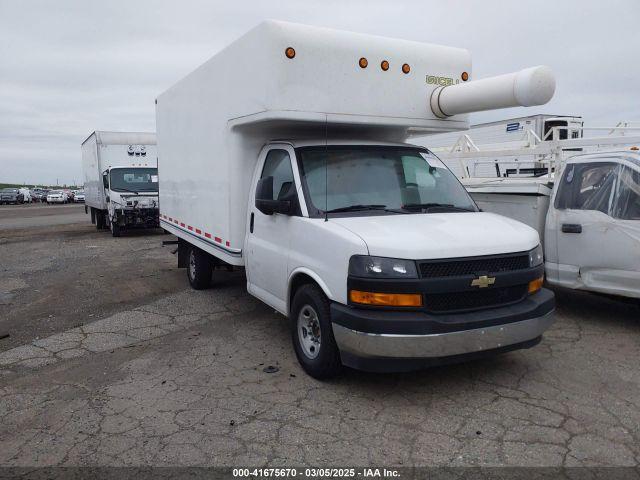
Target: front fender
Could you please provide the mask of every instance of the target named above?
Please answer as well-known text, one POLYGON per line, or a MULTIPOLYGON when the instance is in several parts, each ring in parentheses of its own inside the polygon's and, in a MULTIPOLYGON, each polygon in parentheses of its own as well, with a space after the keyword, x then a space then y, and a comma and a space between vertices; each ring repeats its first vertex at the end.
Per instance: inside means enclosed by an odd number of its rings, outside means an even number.
POLYGON ((291 272, 288 279, 287 292, 287 315, 289 314, 292 295, 292 289, 296 279, 300 274, 311 278, 323 291, 326 296, 332 301, 336 301, 336 299, 328 286, 317 273, 306 267, 298 267, 291 272))

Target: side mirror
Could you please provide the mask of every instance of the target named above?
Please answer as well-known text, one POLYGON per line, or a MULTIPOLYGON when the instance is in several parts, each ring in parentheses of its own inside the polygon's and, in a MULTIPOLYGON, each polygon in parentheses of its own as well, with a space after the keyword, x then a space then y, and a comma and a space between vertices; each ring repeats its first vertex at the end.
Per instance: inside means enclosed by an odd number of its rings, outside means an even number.
POLYGON ((110 188, 109 187, 108 176, 107 172, 103 173, 103 178, 102 176, 103 183, 103 187, 106 189, 110 188))
POLYGON ((291 210, 291 201, 287 199, 273 200, 273 176, 268 176, 259 180, 256 187, 255 207, 261 212, 266 215, 273 215, 274 213, 289 214, 291 210))

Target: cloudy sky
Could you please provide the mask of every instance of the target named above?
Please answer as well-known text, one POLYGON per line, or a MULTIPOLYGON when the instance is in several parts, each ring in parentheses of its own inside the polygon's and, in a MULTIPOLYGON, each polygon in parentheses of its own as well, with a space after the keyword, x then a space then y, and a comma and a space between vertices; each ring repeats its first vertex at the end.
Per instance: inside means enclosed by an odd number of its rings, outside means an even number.
POLYGON ((531 113, 581 114, 589 125, 609 125, 622 120, 640 120, 640 0, 539 0, 535 2, 492 0, 387 0, 317 0, 243 1, 183 0, 179 1, 115 0, 104 1, 83 0, 0 0, 0 182, 51 183, 57 181, 69 183, 80 178, 80 143, 92 130, 155 131, 154 97, 263 19, 270 18, 467 48, 472 52, 475 79, 508 72, 532 65, 547 64, 555 71, 558 85, 554 99, 547 106, 473 114, 472 124, 531 113))

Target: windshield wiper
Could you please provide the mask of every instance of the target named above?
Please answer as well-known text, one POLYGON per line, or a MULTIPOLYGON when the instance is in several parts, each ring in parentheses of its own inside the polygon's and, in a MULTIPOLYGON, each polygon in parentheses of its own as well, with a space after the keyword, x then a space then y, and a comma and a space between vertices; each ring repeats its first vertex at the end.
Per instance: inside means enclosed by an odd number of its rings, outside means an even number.
POLYGON ((436 203, 410 203, 402 206, 403 209, 410 210, 423 210, 427 211, 434 208, 440 208, 453 210, 458 211, 471 212, 475 212, 475 210, 467 208, 462 207, 458 207, 452 204, 436 203))
POLYGON ((355 205, 351 205, 343 207, 336 208, 326 211, 326 213, 333 213, 354 211, 373 210, 382 210, 386 209, 386 205, 378 204, 371 204, 367 205, 361 204, 357 204, 355 205))
POLYGON ((358 211, 377 210, 389 212, 393 213, 406 214, 407 212, 400 210, 387 208, 387 205, 377 204, 358 204, 332 209, 325 212, 326 213, 332 213, 345 212, 358 211))

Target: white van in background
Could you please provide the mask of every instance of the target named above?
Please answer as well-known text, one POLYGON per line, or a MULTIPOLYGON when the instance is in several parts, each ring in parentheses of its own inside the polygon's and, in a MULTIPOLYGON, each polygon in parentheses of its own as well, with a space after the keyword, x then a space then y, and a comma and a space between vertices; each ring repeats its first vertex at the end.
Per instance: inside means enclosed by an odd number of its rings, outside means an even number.
POLYGON ((23 196, 23 203, 32 203, 33 200, 31 194, 30 190, 27 188, 20 188, 19 191, 23 196))

